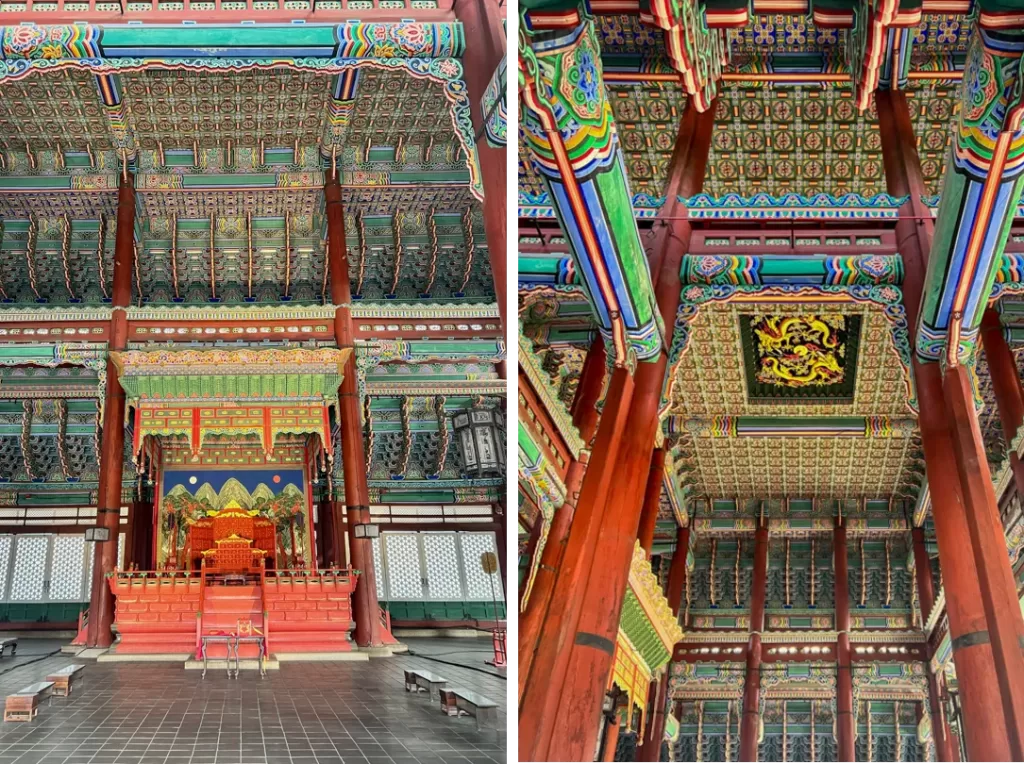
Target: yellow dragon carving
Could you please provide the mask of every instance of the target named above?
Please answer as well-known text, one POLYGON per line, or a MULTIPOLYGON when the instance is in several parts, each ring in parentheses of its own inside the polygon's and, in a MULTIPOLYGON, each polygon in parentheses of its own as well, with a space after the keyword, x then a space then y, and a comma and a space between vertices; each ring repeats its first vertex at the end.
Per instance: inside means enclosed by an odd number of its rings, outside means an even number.
POLYGON ((766 315, 755 321, 752 327, 758 341, 760 364, 756 377, 760 383, 789 387, 824 386, 842 382, 844 375, 842 360, 845 355, 845 344, 840 341, 839 332, 845 328, 845 318, 841 313, 817 316, 786 317, 766 315))

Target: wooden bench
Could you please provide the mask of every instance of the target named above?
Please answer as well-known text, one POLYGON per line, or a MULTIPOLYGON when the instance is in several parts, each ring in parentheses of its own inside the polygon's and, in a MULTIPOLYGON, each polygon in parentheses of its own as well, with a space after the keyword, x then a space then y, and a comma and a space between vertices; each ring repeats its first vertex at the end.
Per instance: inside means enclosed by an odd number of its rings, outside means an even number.
POLYGON ((2 658, 6 648, 10 646, 12 658, 16 656, 16 651, 18 643, 18 640, 15 636, 10 638, 6 638, 0 639, 0 658, 2 658))
POLYGON ((7 696, 5 706, 4 721, 31 721, 38 714, 38 705, 40 700, 49 696, 54 683, 49 681, 34 683, 14 694, 7 696))
POLYGON ((84 670, 85 664, 72 664, 46 676, 46 680, 53 683, 53 694, 64 697, 69 696, 72 690, 73 682, 80 672, 84 670))
POLYGON ((497 703, 477 693, 461 688, 440 688, 441 710, 449 716, 470 715, 475 717, 478 730, 485 726, 494 727, 497 720, 497 703))
POLYGON ((418 693, 421 689, 427 690, 430 699, 434 699, 438 695, 438 691, 441 690, 448 680, 438 675, 426 670, 405 670, 405 684, 407 692, 414 692, 418 693))

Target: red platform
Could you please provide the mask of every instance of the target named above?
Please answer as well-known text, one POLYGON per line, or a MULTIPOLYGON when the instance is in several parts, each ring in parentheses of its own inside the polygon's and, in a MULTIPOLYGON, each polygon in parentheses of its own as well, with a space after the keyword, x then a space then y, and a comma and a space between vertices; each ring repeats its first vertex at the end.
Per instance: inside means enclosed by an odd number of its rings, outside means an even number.
MULTIPOLYGON (((200 635, 229 634, 236 631, 239 620, 247 620, 268 639, 268 654, 346 652, 354 649, 350 636, 353 627, 351 596, 358 578, 347 570, 330 572, 316 571, 269 573, 238 585, 229 584, 207 574, 205 585, 200 572, 117 572, 108 580, 115 599, 115 629, 121 637, 114 652, 121 654, 197 653, 200 635)), ((225 647, 221 644, 210 646, 209 658, 224 658, 225 647)), ((241 658, 257 657, 256 645, 242 645, 241 658)))

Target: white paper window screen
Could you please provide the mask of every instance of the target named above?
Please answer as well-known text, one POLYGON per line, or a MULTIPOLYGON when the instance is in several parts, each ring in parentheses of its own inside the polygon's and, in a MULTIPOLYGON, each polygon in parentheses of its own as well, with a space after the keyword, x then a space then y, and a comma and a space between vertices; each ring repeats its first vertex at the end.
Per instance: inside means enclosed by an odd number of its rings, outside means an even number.
POLYGON ((486 552, 496 553, 495 536, 491 531, 486 533, 459 533, 465 571, 466 593, 466 600, 489 600, 493 598, 500 601, 504 599, 502 584, 500 578, 500 570, 491 575, 484 572, 481 563, 481 556, 486 552))
POLYGON ((14 570, 11 591, 11 601, 42 601, 44 594, 44 579, 46 570, 49 536, 20 536, 16 538, 14 570))
POLYGON ((423 600, 423 586, 420 566, 419 547, 417 533, 385 533, 384 539, 390 599, 403 600, 423 600))
POLYGON ((126 533, 120 533, 118 537, 118 544, 117 557, 115 563, 115 567, 119 569, 124 569, 124 550, 126 533))
POLYGON ((374 565, 377 592, 378 600, 388 600, 384 586, 385 574, 386 572, 383 566, 381 554, 380 538, 375 536, 372 540, 373 561, 374 565))
POLYGON ((50 579, 49 600, 83 602, 83 583, 85 544, 84 535, 58 535, 53 537, 53 546, 50 579))
POLYGON ((426 568, 428 597, 437 600, 462 600, 462 587, 459 561, 456 546, 456 537, 454 533, 425 533, 420 535, 423 543, 426 568))

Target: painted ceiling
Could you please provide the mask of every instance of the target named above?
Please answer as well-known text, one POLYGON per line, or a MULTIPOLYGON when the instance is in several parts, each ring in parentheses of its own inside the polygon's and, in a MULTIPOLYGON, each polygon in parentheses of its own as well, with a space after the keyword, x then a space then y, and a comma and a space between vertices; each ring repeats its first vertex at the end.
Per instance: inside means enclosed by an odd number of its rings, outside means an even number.
POLYGON ((717 197, 733 194, 749 197, 756 193, 812 195, 826 193, 837 196, 851 192, 869 196, 885 192, 880 136, 874 107, 861 114, 856 107, 851 88, 803 86, 781 88, 766 84, 756 88, 744 87, 739 83, 731 83, 722 89, 715 103, 715 122, 704 192, 717 197))
MULTIPOLYGON (((123 154, 137 171, 136 259, 133 298, 137 304, 324 302, 330 288, 324 278, 323 176, 334 162, 342 184, 352 281, 356 299, 433 299, 487 301, 494 299, 480 200, 482 195, 461 69, 461 26, 397 22, 373 27, 350 22, 335 29, 317 27, 306 34, 289 26, 275 37, 276 50, 256 31, 230 26, 219 31, 223 49, 197 48, 199 58, 182 65, 166 45, 217 42, 209 28, 181 30, 181 43, 127 28, 76 27, 68 42, 58 26, 52 67, 5 68, 0 79, 0 298, 14 303, 99 305, 106 297, 115 232, 116 192, 123 154), (246 49, 251 36, 271 59, 231 59, 231 70, 213 71, 201 61, 246 49), (97 35, 100 69, 77 66, 76 36, 97 35), (319 59, 344 43, 347 68, 325 66, 319 59), (293 58, 300 47, 308 58, 293 58), (96 77, 99 69, 117 74, 96 77)), ((32 42, 16 50, 33 60, 32 42)))
MULTIPOLYGON (((743 29, 723 29, 731 53, 725 69, 734 79, 719 82, 712 149, 703 191, 711 196, 796 193, 801 195, 854 193, 869 197, 886 191, 881 161, 881 142, 873 106, 861 114, 856 107, 850 82, 815 82, 816 71, 840 78, 848 72, 847 30, 817 25, 806 6, 789 13, 753 13, 743 29), (789 81, 765 82, 780 71, 789 81), (743 71, 753 74, 750 81, 737 80, 743 71)), ((680 84, 673 76, 661 31, 640 21, 635 14, 596 15, 595 26, 601 49, 606 86, 634 200, 663 198, 665 175, 685 97, 680 84)), ((911 77, 898 84, 910 101, 928 193, 938 195, 949 139, 949 127, 959 107, 959 75, 943 79, 937 73, 962 70, 972 25, 964 14, 926 12, 901 42, 911 77)), ((522 150, 519 165, 520 191, 535 196, 545 189, 522 150)))

